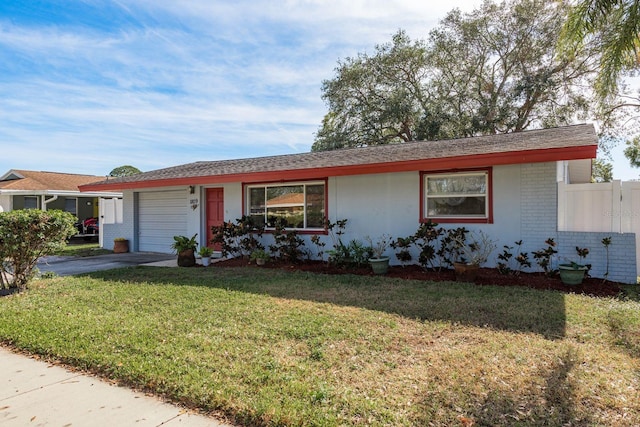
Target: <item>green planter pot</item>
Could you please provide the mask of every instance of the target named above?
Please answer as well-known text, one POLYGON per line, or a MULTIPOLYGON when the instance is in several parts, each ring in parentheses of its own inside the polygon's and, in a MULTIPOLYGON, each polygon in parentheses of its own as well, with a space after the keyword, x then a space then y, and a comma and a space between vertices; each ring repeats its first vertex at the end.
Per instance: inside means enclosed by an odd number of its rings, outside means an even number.
POLYGON ((584 278, 587 268, 588 267, 580 265, 574 264, 559 264, 559 272, 561 280, 564 284, 571 285, 577 285, 581 284, 584 278))
POLYGON ((376 274, 385 274, 388 272, 389 262, 389 257, 384 257, 380 258, 370 258, 369 261, 370 264, 375 275, 376 274))

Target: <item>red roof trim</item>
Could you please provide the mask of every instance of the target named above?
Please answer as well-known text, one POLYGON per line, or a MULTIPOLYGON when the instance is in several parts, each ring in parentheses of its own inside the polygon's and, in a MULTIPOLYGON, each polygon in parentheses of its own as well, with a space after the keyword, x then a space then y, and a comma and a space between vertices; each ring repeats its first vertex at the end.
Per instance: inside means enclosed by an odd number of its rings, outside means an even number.
POLYGON ((463 169, 501 165, 544 162, 580 159, 592 159, 596 157, 597 145, 582 146, 510 152, 488 153, 478 155, 423 159, 418 160, 355 165, 318 168, 240 173, 236 174, 162 179, 134 182, 88 184, 80 187, 80 191, 122 190, 189 185, 200 185, 242 182, 246 184, 262 182, 274 182, 298 180, 323 179, 327 177, 412 171, 447 170, 463 169))

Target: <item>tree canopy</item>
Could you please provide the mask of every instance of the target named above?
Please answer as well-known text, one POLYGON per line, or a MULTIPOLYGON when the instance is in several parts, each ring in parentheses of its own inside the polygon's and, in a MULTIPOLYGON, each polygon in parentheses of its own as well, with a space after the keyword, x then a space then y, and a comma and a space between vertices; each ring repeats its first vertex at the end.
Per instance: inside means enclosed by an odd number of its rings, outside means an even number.
POLYGON ((117 167, 112 170, 109 174, 109 177, 122 177, 134 175, 141 173, 141 171, 137 168, 133 166, 127 165, 122 165, 124 166, 117 167))
POLYGON ((640 167, 640 137, 637 136, 631 140, 627 141, 627 146, 624 151, 624 154, 630 161, 631 166, 636 167, 640 167))
POLYGON ((587 45, 570 56, 558 56, 556 51, 561 29, 569 11, 565 3, 536 0, 505 1, 499 4, 486 0, 478 10, 465 14, 456 9, 450 12, 429 35, 428 40, 411 40, 404 31, 397 32, 390 43, 377 46, 373 55, 362 54, 339 62, 335 77, 323 82, 323 97, 329 109, 317 134, 312 150, 317 151, 348 147, 394 143, 418 140, 431 140, 521 131, 531 127, 544 127, 570 124, 577 118, 587 117, 593 106, 588 89, 595 74, 597 53, 587 45))
POLYGON ((601 52, 598 76, 595 87, 600 95, 605 97, 617 92, 621 74, 633 70, 637 70, 640 66, 640 0, 582 0, 572 7, 563 29, 560 46, 566 52, 570 52, 580 48, 586 44, 597 44, 601 52))
POLYGON ((640 167, 640 153, 637 134, 640 130, 640 92, 633 93, 623 81, 623 76, 636 74, 640 69, 640 0, 580 0, 572 7, 564 26, 559 45, 560 52, 566 55, 586 45, 595 45, 601 53, 599 60, 599 69, 594 88, 600 102, 600 111, 606 133, 610 140, 617 141, 627 139, 627 147, 624 152, 633 167, 640 167))
POLYGON ((598 183, 607 182, 611 182, 613 179, 613 165, 600 159, 594 159, 592 167, 592 181, 598 183))

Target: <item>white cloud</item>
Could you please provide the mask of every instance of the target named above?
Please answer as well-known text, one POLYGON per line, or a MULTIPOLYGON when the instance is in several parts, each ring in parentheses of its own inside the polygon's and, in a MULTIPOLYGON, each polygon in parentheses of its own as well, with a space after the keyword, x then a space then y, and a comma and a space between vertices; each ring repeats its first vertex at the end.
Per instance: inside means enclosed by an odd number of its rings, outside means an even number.
POLYGON ((96 15, 60 23, 54 18, 24 25, 19 16, 0 16, 0 144, 0 173, 13 167, 104 174, 119 165, 130 164, 146 170, 199 160, 279 154, 309 150, 326 108, 321 99, 321 80, 331 78, 338 60, 365 51, 372 51, 376 44, 386 42, 401 27, 413 37, 425 37, 429 28, 457 3, 466 9, 477 2, 462 1, 436 5, 431 2, 354 0, 350 1, 291 0, 283 2, 259 0, 222 1, 198 0, 186 1, 150 0, 112 3, 88 3, 96 15))

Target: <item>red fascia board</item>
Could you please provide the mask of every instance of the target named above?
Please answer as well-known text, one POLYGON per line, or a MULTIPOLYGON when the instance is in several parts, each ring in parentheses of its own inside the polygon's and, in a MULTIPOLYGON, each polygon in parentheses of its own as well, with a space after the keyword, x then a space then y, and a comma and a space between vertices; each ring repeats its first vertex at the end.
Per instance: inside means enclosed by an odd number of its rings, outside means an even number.
POLYGON ((597 145, 545 149, 540 149, 472 155, 404 161, 320 168, 256 172, 233 174, 174 178, 151 180, 135 182, 91 184, 80 187, 80 191, 124 190, 176 186, 218 184, 236 182, 250 183, 263 182, 274 182, 298 180, 319 179, 326 177, 399 172, 439 170, 452 170, 464 168, 485 167, 500 165, 545 162, 564 160, 591 159, 596 157, 597 145))

